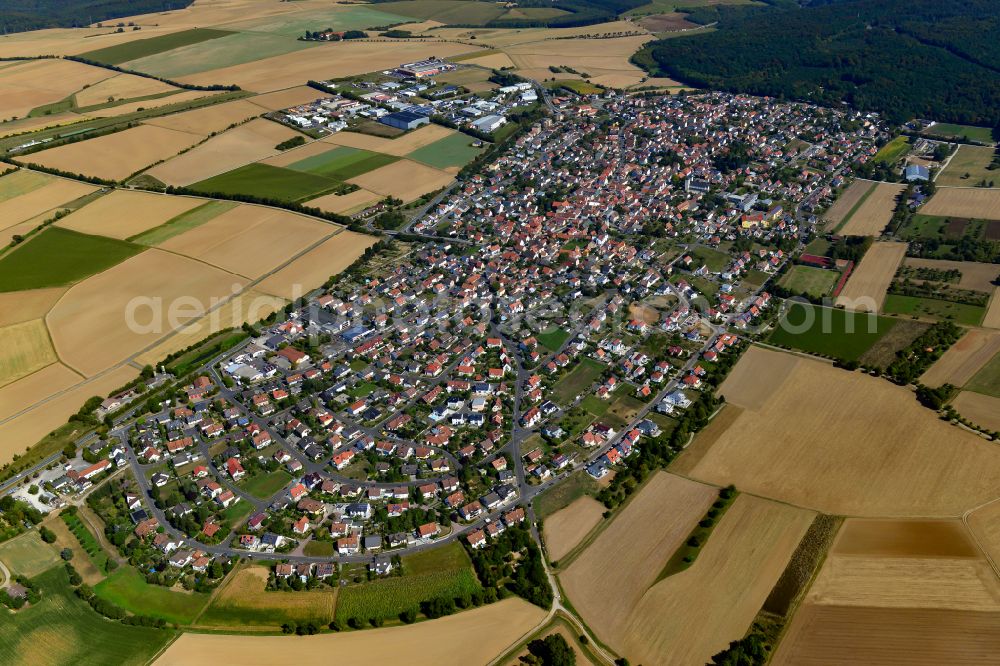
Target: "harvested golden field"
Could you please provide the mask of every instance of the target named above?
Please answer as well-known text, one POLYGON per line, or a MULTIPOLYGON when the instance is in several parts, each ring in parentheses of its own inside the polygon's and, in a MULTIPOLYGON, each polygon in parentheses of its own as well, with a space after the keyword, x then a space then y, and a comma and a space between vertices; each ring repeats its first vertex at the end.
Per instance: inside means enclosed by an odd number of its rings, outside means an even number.
POLYGON ((680 455, 668 467, 669 471, 682 475, 688 475, 711 449, 718 440, 722 438, 743 412, 742 408, 729 402, 727 397, 727 404, 722 407, 711 420, 708 425, 696 434, 693 439, 680 455))
POLYGON ((0 70, 0 118, 5 119, 25 116, 34 108, 60 101, 89 84, 94 84, 111 76, 109 70, 60 59, 44 59, 19 62, 0 70))
POLYGON ((12 292, 0 292, 0 326, 5 326, 43 317, 66 290, 65 286, 51 288, 12 292))
POLYGON ((494 54, 486 55, 474 58, 463 60, 463 64, 475 65, 492 69, 501 69, 507 67, 515 67, 514 63, 506 53, 499 52, 494 54))
POLYGON ((75 94, 77 106, 82 107, 104 104, 112 100, 128 99, 182 90, 173 86, 154 79, 126 74, 117 74, 84 88, 75 94))
POLYGON ((55 363, 5 386, 0 389, 0 423, 48 396, 69 388, 81 382, 84 378, 60 363, 55 363))
POLYGON ((960 521, 875 521, 847 519, 822 568, 775 654, 775 664, 843 663, 981 663, 979 652, 992 644, 1000 621, 1000 581, 960 521), (893 648, 892 658, 886 661, 885 647, 893 648))
POLYGON ((341 231, 341 227, 302 215, 271 208, 241 205, 214 218, 206 223, 172 238, 159 245, 162 249, 194 258, 235 274, 254 279, 264 275, 330 236, 341 231))
POLYGON ((268 120, 256 119, 211 138, 206 142, 147 171, 149 175, 168 185, 188 185, 279 153, 274 146, 300 134, 289 128, 268 120))
POLYGON ((706 663, 716 653, 743 636, 787 564, 814 517, 815 513, 742 494, 721 519, 696 561, 686 570, 668 577, 652 586, 630 613, 627 628, 622 639, 608 643, 635 663, 682 664, 706 663))
POLYGON ((896 198, 905 187, 900 184, 879 183, 864 200, 840 231, 842 235, 873 236, 879 236, 891 220, 896 203, 896 198))
POLYGON ((147 120, 144 124, 158 127, 206 136, 214 132, 220 132, 232 125, 261 115, 265 112, 258 106, 245 99, 239 99, 231 101, 160 117, 147 120))
POLYGON ((554 513, 544 521, 543 536, 550 561, 556 561, 568 553, 575 547, 601 522, 603 513, 605 509, 604 505, 589 496, 584 496, 577 499, 567 506, 554 513))
POLYGON ((281 636, 245 636, 184 633, 154 662, 158 666, 215 666, 221 662, 245 664, 251 666, 287 661, 306 666, 328 665, 332 654, 337 655, 337 661, 348 663, 394 663, 403 655, 419 655, 420 663, 461 666, 488 663, 522 638, 545 618, 545 611, 518 598, 510 598, 503 601, 427 622, 388 628, 302 637, 294 640, 281 636))
POLYGON ((717 497, 717 490, 713 487, 666 473, 660 472, 654 475, 642 489, 599 535, 570 565, 559 577, 564 590, 575 608, 602 640, 617 649, 623 645, 634 621, 633 612, 678 546, 687 538, 690 531, 717 497))
MULTIPOLYGON (((739 489, 833 514, 864 516, 954 516, 997 495, 995 479, 1000 472, 1000 450, 979 437, 949 425, 919 404, 910 391, 884 380, 836 368, 818 361, 798 357, 795 368, 760 409, 746 409, 692 469, 693 478, 721 485, 734 484, 739 489)), ((739 375, 759 375, 778 360, 780 353, 753 346, 734 368, 734 386, 753 386, 739 375)), ((726 398, 743 405, 756 398, 732 392, 726 398)))
POLYGON ((942 188, 920 209, 920 213, 928 215, 1000 220, 1000 190, 994 189, 970 188, 953 189, 942 188))
POLYGON ((0 387, 13 382, 57 361, 45 324, 42 319, 34 319, 0 328, 0 387))
POLYGON ((453 129, 431 123, 393 139, 378 137, 352 132, 339 132, 320 140, 323 143, 328 143, 336 145, 368 150, 401 157, 407 155, 415 150, 456 133, 453 129))
POLYGON ((310 49, 308 54, 293 52, 243 64, 220 68, 179 78, 182 82, 203 85, 216 84, 222 82, 257 92, 271 92, 301 85, 307 80, 325 80, 391 68, 403 63, 435 56, 443 58, 472 50, 474 48, 461 44, 434 42, 376 42, 342 41, 323 44, 310 49))
POLYGON ((263 108, 268 111, 280 110, 330 97, 332 96, 308 86, 297 86, 292 88, 259 95, 249 98, 247 101, 263 108))
POLYGON ((969 391, 961 391, 951 404, 958 412, 974 424, 993 431, 1000 431, 1000 398, 969 391))
MULTIPOLYGON (((48 217, 63 205, 98 190, 95 186, 68 179, 46 177, 46 184, 9 199, 0 201, 0 229, 7 229, 31 219, 43 216, 48 217)), ((18 175, 20 172, 0 179, 1 183, 7 178, 18 175)))
MULTIPOLYGON (((0 464, 10 461, 15 454, 21 453, 56 428, 64 424, 71 415, 77 412, 87 399, 96 395, 105 395, 127 383, 139 375, 139 370, 130 366, 123 366, 94 378, 67 387, 33 384, 38 393, 34 395, 16 393, 15 415, 0 420, 0 464)), ((13 389, 56 366, 49 367, 0 390, 13 389)), ((8 406, 0 401, 6 412, 8 406)))
POLYGON ((126 130, 88 140, 55 147, 27 156, 25 161, 68 172, 114 180, 123 180, 154 163, 169 158, 201 141, 200 135, 148 125, 141 125, 126 130))
POLYGON ((727 406, 732 405, 749 410, 757 411, 764 407, 783 384, 797 368, 801 358, 792 354, 776 354, 769 358, 767 364, 754 363, 754 373, 744 372, 733 372, 728 375, 719 388, 718 395, 726 397, 727 406))
POLYGON ((905 664, 909 666, 938 666, 942 664, 978 666, 1000 653, 1000 613, 935 609, 868 608, 862 607, 804 604, 798 611, 771 661, 776 666, 852 666, 858 664, 905 664))
POLYGON ((365 250, 378 241, 375 237, 344 230, 303 255, 258 283, 255 288, 261 292, 289 300, 302 296, 323 283, 331 276, 339 273, 349 266, 363 254, 365 250))
POLYGON ((881 310, 887 290, 906 251, 907 244, 896 242, 875 242, 864 256, 849 278, 847 283, 835 303, 850 310, 876 312, 881 310))
POLYGON ((360 187, 384 196, 393 196, 400 199, 405 203, 412 201, 423 195, 447 186, 454 180, 454 175, 407 159, 402 159, 393 163, 358 176, 347 181, 360 187))
POLYGON ((217 309, 196 320, 165 340, 137 356, 135 361, 141 365, 156 365, 169 355, 187 348, 205 338, 211 333, 228 328, 239 328, 245 323, 254 323, 281 309, 287 302, 283 299, 262 293, 249 288, 217 309))
POLYGON ((958 284, 959 288, 990 293, 994 292, 995 287, 992 283, 1000 273, 1000 265, 988 263, 925 259, 907 257, 904 261, 904 265, 914 267, 932 268, 938 270, 958 270, 961 274, 961 278, 958 284))
POLYGON ((182 91, 167 96, 139 101, 128 102, 104 108, 84 112, 75 117, 84 119, 91 118, 105 118, 134 113, 141 109, 151 109, 207 97, 217 93, 194 90, 180 90, 182 91))
POLYGON ((311 141, 301 146, 287 150, 268 158, 261 160, 262 163, 274 166, 284 167, 294 163, 329 151, 336 147, 322 141, 311 141))
POLYGON ((330 194, 305 202, 304 205, 313 206, 325 211, 341 214, 350 214, 371 206, 385 197, 361 188, 353 192, 344 195, 330 194))
POLYGON ((550 66, 568 66, 584 74, 594 82, 614 87, 625 87, 639 83, 647 74, 629 61, 630 57, 646 42, 654 38, 650 34, 641 36, 614 38, 596 40, 583 38, 579 39, 550 39, 528 43, 510 45, 503 48, 523 76, 540 80, 551 77, 550 66))
POLYGON ((979 329, 970 329, 953 345, 920 377, 919 381, 928 386, 937 387, 947 383, 960 387, 965 385, 981 367, 987 363, 996 353, 1000 352, 1000 331, 990 331, 979 329))
POLYGON ((994 288, 994 290, 982 322, 982 326, 995 329, 1000 329, 1000 287, 994 288))
POLYGON ((964 522, 978 545, 984 552, 988 559, 995 563, 1000 562, 1000 501, 994 501, 975 509, 964 516, 964 522))
POLYGON ((4 202, 31 192, 55 181, 53 177, 43 173, 24 169, 16 169, 12 172, 0 177, 0 202, 4 202))
POLYGON ((934 182, 940 187, 972 187, 983 181, 995 180, 994 172, 989 169, 994 156, 994 148, 985 146, 959 145, 957 151, 948 163, 947 167, 940 172, 934 182))
POLYGON ((55 225, 84 233, 124 239, 134 236, 166 222, 174 217, 203 204, 203 200, 148 192, 125 190, 114 190, 58 221, 55 225))
POLYGON ((150 249, 71 287, 45 318, 56 349, 63 362, 89 377, 101 372, 154 344, 171 331, 199 317, 219 300, 228 298, 246 286, 247 280, 197 261, 156 249, 150 249))

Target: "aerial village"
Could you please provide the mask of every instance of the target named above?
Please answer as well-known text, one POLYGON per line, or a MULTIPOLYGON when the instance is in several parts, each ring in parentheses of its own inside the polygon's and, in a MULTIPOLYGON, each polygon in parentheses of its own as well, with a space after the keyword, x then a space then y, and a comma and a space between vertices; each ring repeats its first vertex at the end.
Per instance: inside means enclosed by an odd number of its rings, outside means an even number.
MULTIPOLYGON (((335 580, 341 567, 362 566, 378 576, 390 574, 398 556, 456 539, 475 550, 516 524, 532 521, 531 499, 578 469, 603 483, 642 449, 644 440, 670 430, 726 356, 737 356, 774 308, 764 284, 813 233, 814 213, 828 204, 849 176, 848 165, 869 160, 884 129, 875 116, 713 92, 695 96, 608 96, 556 100, 556 113, 531 127, 505 153, 453 188, 377 251, 268 323, 253 328, 252 338, 206 363, 170 401, 136 407, 108 433, 83 449, 82 456, 40 479, 45 491, 31 501, 59 503, 124 467, 132 470, 103 486, 91 503, 132 560, 170 584, 193 571, 219 577, 234 557, 276 560, 274 579, 335 580)), ((133 394, 110 397, 102 407, 109 414, 137 397, 133 394)))

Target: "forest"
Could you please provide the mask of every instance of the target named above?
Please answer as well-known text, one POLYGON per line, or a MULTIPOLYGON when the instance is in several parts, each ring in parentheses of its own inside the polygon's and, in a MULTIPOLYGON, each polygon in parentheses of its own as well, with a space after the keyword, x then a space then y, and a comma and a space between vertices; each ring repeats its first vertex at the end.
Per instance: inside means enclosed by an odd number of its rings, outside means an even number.
POLYGON ((633 60, 648 70, 696 86, 811 101, 827 105, 844 102, 856 108, 881 112, 889 121, 900 122, 916 117, 995 127, 1000 119, 1000 35, 1000 4, 994 0, 964 0, 955 3, 936 0, 815 0, 801 5, 713 7, 698 21, 718 20, 716 32, 649 43, 633 60))
POLYGON ((47 28, 70 27, 80 27, 98 22, 145 13, 182 9, 192 4, 193 0, 0 0, 0 19, 5 33, 18 32, 47 28))

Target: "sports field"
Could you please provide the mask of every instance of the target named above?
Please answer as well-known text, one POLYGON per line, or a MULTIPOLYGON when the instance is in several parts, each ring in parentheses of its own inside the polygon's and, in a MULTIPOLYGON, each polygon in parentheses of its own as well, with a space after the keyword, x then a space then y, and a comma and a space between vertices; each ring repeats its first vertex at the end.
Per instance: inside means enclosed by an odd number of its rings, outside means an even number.
POLYGON ((851 275, 837 299, 837 304, 856 311, 878 312, 881 308, 888 288, 896 271, 906 252, 907 244, 895 242, 874 242, 851 275))
POLYGON ((988 183, 992 181, 1000 187, 1000 173, 995 169, 991 170, 987 168, 992 164, 995 156, 995 149, 991 147, 961 145, 944 170, 938 176, 935 182, 938 186, 949 187, 973 187, 984 181, 988 183))
POLYGON ((797 265, 792 267, 780 281, 781 286, 796 294, 807 294, 814 297, 822 297, 828 295, 836 285, 841 276, 839 272, 802 265, 797 265))
POLYGON ((303 666, 328 665, 332 654, 345 663, 393 663, 402 654, 419 655, 419 661, 446 666, 467 666, 471 664, 485 664, 518 641, 545 618, 545 611, 519 598, 510 598, 499 602, 428 622, 362 631, 334 633, 290 639, 285 636, 255 636, 185 633, 154 662, 158 666, 216 666, 220 663, 270 663, 286 661, 303 666))
POLYGON ((908 390, 881 379, 840 369, 798 356, 791 361, 782 353, 753 346, 743 357, 719 390, 729 402, 745 409, 689 473, 692 478, 718 484, 734 484, 741 490, 833 514, 865 516, 954 516, 996 496, 994 477, 1000 470, 1000 450, 980 438, 941 421, 932 411, 922 407, 908 390), (752 380, 776 363, 793 365, 783 380, 763 385, 752 380))
POLYGON ((140 252, 143 248, 124 241, 86 234, 57 227, 50 227, 14 249, 0 257, 0 291, 15 291, 67 285, 100 272, 140 252))
POLYGON ((795 302, 790 303, 768 339, 770 343, 816 354, 847 360, 857 360, 897 324, 893 319, 863 312, 852 312, 836 308, 830 308, 795 302))

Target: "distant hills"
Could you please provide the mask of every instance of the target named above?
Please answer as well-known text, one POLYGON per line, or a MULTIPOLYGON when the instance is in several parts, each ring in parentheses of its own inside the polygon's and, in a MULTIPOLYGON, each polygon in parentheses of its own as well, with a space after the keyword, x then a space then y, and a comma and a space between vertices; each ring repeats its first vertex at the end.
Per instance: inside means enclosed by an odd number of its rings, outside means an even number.
POLYGON ((5 33, 20 32, 46 28, 69 27, 80 27, 88 25, 92 22, 100 22, 138 14, 185 8, 191 4, 194 0, 0 0, 0 26, 5 33))
POLYGON ((650 42, 634 59, 653 73, 669 76, 693 86, 812 100, 825 104, 848 103, 860 109, 878 111, 894 122, 921 117, 994 127, 1000 120, 1000 8, 998 0, 813 0, 800 5, 783 1, 779 7, 718 6, 696 16, 701 21, 718 20, 716 32, 650 42))

